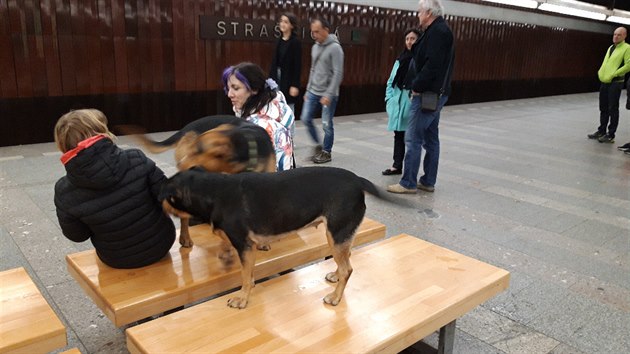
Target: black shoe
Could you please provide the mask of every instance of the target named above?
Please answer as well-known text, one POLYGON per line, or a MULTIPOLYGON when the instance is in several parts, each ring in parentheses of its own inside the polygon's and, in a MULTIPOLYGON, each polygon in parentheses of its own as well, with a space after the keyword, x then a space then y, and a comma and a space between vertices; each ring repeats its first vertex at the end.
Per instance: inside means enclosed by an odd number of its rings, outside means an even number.
POLYGON ((610 136, 608 133, 597 140, 601 143, 614 143, 614 136, 610 136))
POLYGON ((630 151, 630 143, 627 143, 621 146, 618 146, 617 149, 621 151, 630 151))
POLYGON ((304 161, 311 162, 312 162, 321 154, 322 150, 322 146, 320 145, 316 145, 313 149, 313 153, 312 155, 307 157, 304 161))
POLYGON ((417 185, 417 189, 432 193, 436 190, 435 189, 433 186, 428 186, 421 184, 423 183, 418 183, 417 185))
POLYGON ((590 139, 598 139, 604 136, 606 134, 599 131, 596 132, 592 134, 588 134, 587 137, 590 139))
POLYGON ((313 162, 317 164, 320 164, 329 162, 332 160, 331 157, 331 153, 326 151, 322 151, 321 153, 313 158, 313 162))
POLYGON ((402 174, 402 170, 400 169, 395 169, 389 168, 383 171, 382 170, 382 175, 400 175, 402 174))

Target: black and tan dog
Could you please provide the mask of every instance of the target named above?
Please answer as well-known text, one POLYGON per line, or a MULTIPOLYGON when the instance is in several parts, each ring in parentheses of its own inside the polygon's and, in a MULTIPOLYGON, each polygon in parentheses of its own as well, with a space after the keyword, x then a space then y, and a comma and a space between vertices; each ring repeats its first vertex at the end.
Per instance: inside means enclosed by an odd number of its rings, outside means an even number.
MULTIPOLYGON (((188 124, 168 138, 162 141, 155 141, 140 133, 140 129, 132 126, 117 126, 117 130, 125 134, 133 134, 142 144, 146 149, 153 153, 159 153, 174 148, 177 167, 181 172, 195 167, 201 167, 208 171, 232 174, 248 171, 255 172, 274 172, 276 168, 275 153, 272 142, 268 134, 263 128, 237 117, 224 115, 203 117, 188 124)), ((181 218, 180 244, 185 247, 192 247, 193 243, 190 237, 188 226, 189 218, 181 218)))
POLYGON ((334 291, 324 297, 324 303, 336 305, 341 301, 342 295, 352 271, 349 259, 354 235, 364 216, 366 209, 364 191, 383 199, 394 201, 394 198, 388 197, 369 181, 344 169, 328 167, 306 167, 270 174, 244 173, 236 175, 217 174, 195 169, 176 174, 163 185, 160 198, 166 211, 180 217, 195 216, 212 225, 215 233, 224 240, 226 253, 232 245, 237 252, 242 266, 242 287, 239 293, 227 302, 230 307, 245 308, 254 282, 253 272, 256 246, 265 245, 292 232, 311 225, 325 224, 328 243, 337 266, 336 271, 326 274, 326 280, 338 283, 334 291))

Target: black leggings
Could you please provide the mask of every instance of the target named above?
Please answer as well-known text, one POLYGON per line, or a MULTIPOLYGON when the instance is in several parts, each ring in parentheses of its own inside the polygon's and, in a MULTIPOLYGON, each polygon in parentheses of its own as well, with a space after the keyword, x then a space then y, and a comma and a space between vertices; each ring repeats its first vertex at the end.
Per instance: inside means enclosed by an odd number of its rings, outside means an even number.
POLYGON ((394 162, 392 167, 398 170, 402 170, 404 157, 405 153, 405 131, 394 131, 394 145, 393 158, 394 162))
POLYGON ((600 117, 600 125, 597 130, 601 133, 606 133, 606 129, 608 125, 608 134, 612 137, 614 137, 619 121, 619 102, 624 83, 622 82, 613 82, 609 84, 602 83, 600 87, 599 99, 600 117))

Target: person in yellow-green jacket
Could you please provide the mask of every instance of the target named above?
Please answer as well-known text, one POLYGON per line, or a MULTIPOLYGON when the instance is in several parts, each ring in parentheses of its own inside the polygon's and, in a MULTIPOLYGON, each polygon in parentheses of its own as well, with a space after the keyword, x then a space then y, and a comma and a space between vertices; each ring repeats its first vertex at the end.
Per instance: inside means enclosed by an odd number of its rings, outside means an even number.
POLYGON ((613 44, 608 48, 602 64, 598 72, 598 76, 601 83, 599 97, 600 121, 600 125, 595 133, 587 135, 589 139, 596 139, 601 143, 614 143, 615 133, 618 125, 619 117, 619 102, 622 90, 624 86, 624 77, 626 73, 630 72, 630 45, 625 42, 627 35, 627 30, 623 27, 619 27, 614 31, 613 38, 613 44), (606 131, 608 125, 608 133, 606 131))

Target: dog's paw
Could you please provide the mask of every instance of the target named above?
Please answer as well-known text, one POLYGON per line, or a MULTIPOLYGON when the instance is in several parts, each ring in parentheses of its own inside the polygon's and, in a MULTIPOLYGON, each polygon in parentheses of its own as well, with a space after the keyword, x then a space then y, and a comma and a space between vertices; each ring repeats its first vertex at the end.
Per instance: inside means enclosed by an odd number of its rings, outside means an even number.
POLYGON ((336 272, 331 272, 327 274, 326 273, 325 279, 330 282, 333 283, 335 283, 339 281, 339 278, 336 272))
POLYGON ((179 242, 182 247, 189 248, 193 247, 194 244, 192 240, 190 239, 184 239, 180 237, 179 242))
POLYGON ((234 308, 242 309, 246 308, 247 304, 248 304, 248 300, 244 298, 239 297, 235 297, 228 300, 228 306, 234 308))
POLYGON ((332 292, 324 297, 323 302, 324 300, 324 303, 336 306, 338 305, 341 299, 341 298, 336 296, 335 292, 332 292))
POLYGON ((266 251, 270 251, 271 249, 270 245, 257 245, 257 250, 266 251))

